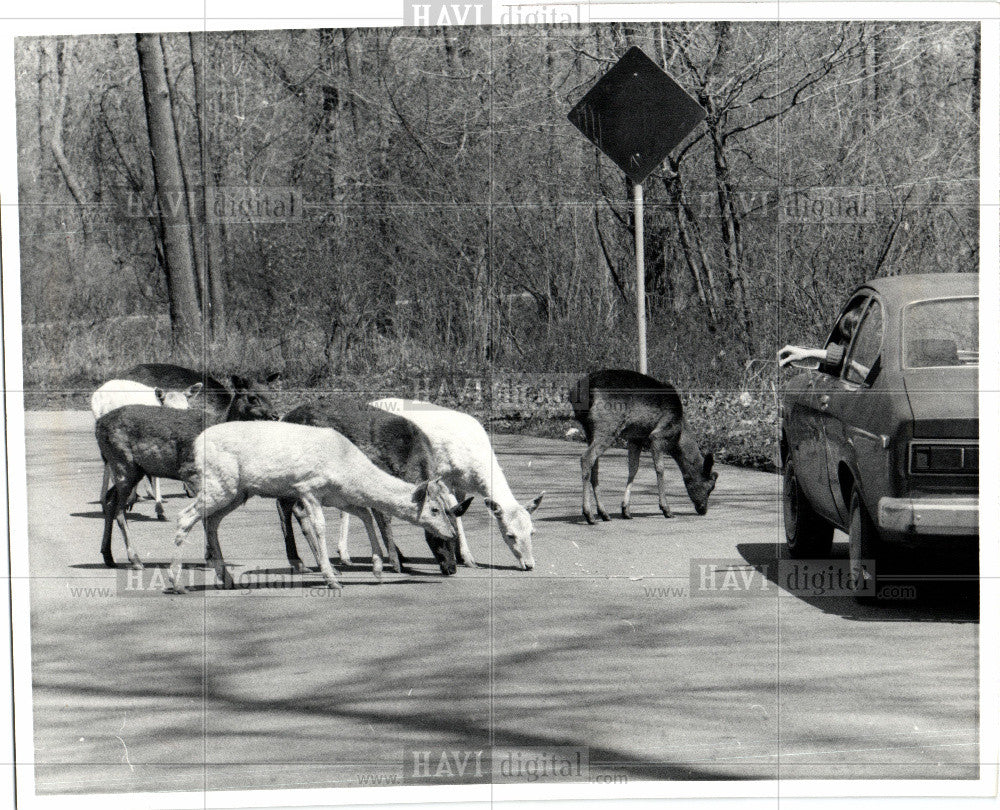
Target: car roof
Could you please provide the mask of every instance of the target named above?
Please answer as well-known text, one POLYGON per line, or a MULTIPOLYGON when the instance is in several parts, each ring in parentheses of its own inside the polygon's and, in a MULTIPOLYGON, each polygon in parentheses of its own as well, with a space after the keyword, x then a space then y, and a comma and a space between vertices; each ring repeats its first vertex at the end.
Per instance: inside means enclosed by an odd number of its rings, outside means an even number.
POLYGON ((875 290, 889 305, 901 306, 911 301, 933 298, 956 296, 977 295, 979 290, 979 273, 930 273, 928 274, 909 274, 881 277, 869 281, 859 287, 859 291, 868 288, 875 290))

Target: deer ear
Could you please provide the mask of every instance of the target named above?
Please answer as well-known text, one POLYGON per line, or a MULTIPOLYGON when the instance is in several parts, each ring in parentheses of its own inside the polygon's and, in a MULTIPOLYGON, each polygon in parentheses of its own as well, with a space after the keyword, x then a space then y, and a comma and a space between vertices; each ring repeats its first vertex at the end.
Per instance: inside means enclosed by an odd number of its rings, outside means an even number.
POLYGON ((526 511, 530 514, 534 513, 538 508, 545 494, 544 490, 526 507, 526 511))
POLYGON ((272 384, 278 382, 282 380, 282 373, 279 371, 271 374, 265 380, 266 384, 272 384))
POLYGON ((162 404, 165 398, 165 393, 163 389, 158 387, 154 389, 154 395, 158 402, 162 404))
POLYGON ((412 501, 421 505, 422 506, 427 497, 429 482, 425 481, 417 485, 412 496, 412 501))
POLYGON ((492 500, 488 498, 484 498, 484 503, 497 518, 501 517, 503 511, 499 504, 492 500))
POLYGON ((710 452, 705 455, 703 465, 703 475, 706 477, 711 473, 714 462, 714 456, 712 452, 710 452))
POLYGON ((460 517, 464 514, 471 504, 474 498, 470 496, 460 503, 453 507, 449 510, 450 514, 455 517, 460 517))
POLYGON ((188 388, 185 392, 186 398, 190 399, 197 395, 202 389, 203 384, 199 382, 194 384, 188 388))
POLYGON ((248 384, 245 379, 238 375, 231 375, 231 382, 235 390, 239 391, 244 390, 248 388, 248 384))

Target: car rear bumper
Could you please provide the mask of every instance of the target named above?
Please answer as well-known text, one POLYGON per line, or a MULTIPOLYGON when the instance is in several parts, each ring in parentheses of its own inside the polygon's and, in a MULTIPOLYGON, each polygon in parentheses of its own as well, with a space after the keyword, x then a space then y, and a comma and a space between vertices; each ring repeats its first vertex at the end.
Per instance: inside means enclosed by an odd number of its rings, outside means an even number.
POLYGON ((906 534, 968 536, 979 534, 978 496, 951 496, 936 498, 897 498, 885 497, 879 500, 878 523, 881 529, 906 534))

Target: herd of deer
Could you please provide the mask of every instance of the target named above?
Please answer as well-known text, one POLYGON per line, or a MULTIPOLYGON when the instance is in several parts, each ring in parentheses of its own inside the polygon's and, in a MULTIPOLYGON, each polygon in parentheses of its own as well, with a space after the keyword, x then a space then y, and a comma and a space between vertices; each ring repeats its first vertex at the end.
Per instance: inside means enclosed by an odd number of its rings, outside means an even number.
MULTIPOLYGON (((347 395, 331 395, 320 405, 302 405, 280 419, 260 384, 233 375, 232 390, 208 375, 174 365, 144 363, 103 384, 92 396, 96 438, 105 467, 101 496, 104 524, 101 551, 106 566, 115 567, 110 545, 115 522, 119 526, 131 566, 143 567, 128 539, 125 512, 135 503, 137 485, 149 477, 159 519, 166 520, 157 479, 180 480, 194 500, 180 512, 175 542, 177 547, 169 572, 169 591, 184 592, 179 575, 184 543, 197 521, 204 521, 207 557, 224 587, 234 587, 218 542, 220 520, 254 495, 276 500, 289 564, 296 573, 305 571, 293 537, 292 516, 296 519, 329 588, 342 588, 328 556, 323 506, 336 507, 343 513, 338 548, 341 564, 350 564, 347 542, 348 515, 361 519, 371 544, 373 572, 380 580, 384 559, 397 572, 403 572, 405 559, 393 542, 392 517, 420 526, 443 575, 455 574, 457 562, 476 567, 460 518, 478 494, 495 517, 500 534, 523 571, 534 568, 532 515, 544 497, 540 495, 524 506, 515 499, 482 425, 470 415, 422 401, 386 398, 367 403, 347 395)), ((660 510, 672 518, 665 496, 664 473, 668 456, 675 459, 697 513, 703 515, 717 478, 711 453, 703 455, 684 423, 680 398, 673 386, 630 371, 606 370, 581 379, 570 399, 589 446, 582 455, 583 513, 588 523, 610 519, 597 497, 599 457, 618 439, 627 440, 629 472, 621 512, 628 519, 631 490, 643 448, 650 448, 657 476, 660 510)))

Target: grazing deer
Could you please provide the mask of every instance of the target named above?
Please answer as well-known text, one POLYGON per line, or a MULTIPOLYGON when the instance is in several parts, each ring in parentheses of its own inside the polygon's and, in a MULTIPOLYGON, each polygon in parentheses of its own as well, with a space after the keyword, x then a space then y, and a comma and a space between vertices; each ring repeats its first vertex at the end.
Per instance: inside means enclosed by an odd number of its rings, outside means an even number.
MULTIPOLYGON (((106 566, 115 567, 111 549, 112 525, 117 521, 124 541, 128 558, 134 568, 143 566, 129 544, 124 513, 129 496, 144 476, 182 481, 186 483, 192 458, 192 447, 197 436, 218 419, 218 414, 204 410, 182 410, 141 405, 127 405, 104 415, 95 424, 95 434, 103 461, 111 474, 112 486, 101 500, 105 519, 101 551, 106 566)), ((263 394, 242 378, 233 377, 239 384, 222 418, 228 421, 277 420, 277 414, 263 394)))
POLYGON ((651 451, 658 484, 660 510, 666 518, 674 517, 667 503, 664 476, 668 455, 674 459, 681 471, 685 486, 698 514, 703 516, 707 511, 707 502, 718 477, 713 468, 713 453, 702 454, 684 421, 681 399, 673 386, 637 372, 611 369, 595 372, 578 382, 571 401, 575 416, 582 425, 588 446, 581 458, 583 489, 583 515, 589 524, 596 523, 595 515, 606 522, 609 518, 597 496, 599 459, 617 439, 625 438, 628 449, 628 477, 621 509, 624 518, 631 519, 630 506, 631 488, 638 469, 642 450, 648 447, 651 451))
POLYGON ((178 548, 169 570, 170 591, 183 592, 179 579, 182 547, 194 524, 204 519, 206 536, 218 577, 226 588, 234 586, 223 560, 216 533, 221 519, 253 496, 295 500, 306 516, 301 525, 328 586, 336 591, 341 588, 328 558, 322 506, 331 506, 355 515, 364 523, 372 548, 373 573, 380 579, 382 567, 381 553, 372 515, 373 510, 416 524, 435 535, 453 539, 457 536, 455 521, 466 510, 471 498, 460 505, 440 479, 423 482, 416 487, 381 470, 344 436, 331 429, 281 422, 223 423, 206 429, 195 441, 192 479, 198 492, 193 503, 180 513, 175 543, 178 548))
MULTIPOLYGON (((96 421, 107 413, 127 405, 140 405, 159 406, 178 409, 188 409, 190 400, 196 396, 202 388, 202 382, 192 384, 182 391, 173 391, 151 386, 130 379, 116 379, 105 382, 94 393, 91 398, 91 409, 96 421)), ((158 478, 150 478, 150 485, 155 504, 156 515, 159 520, 166 520, 158 478)), ((105 464, 99 499, 102 504, 105 500, 110 481, 111 472, 109 466, 105 464)))
MULTIPOLYGON (((433 454, 428 440, 414 424, 402 418, 372 407, 354 397, 334 396, 317 405, 303 405, 286 414, 281 421, 334 429, 346 437, 381 469, 403 480, 415 483, 432 478, 434 469, 433 454)), ((300 522, 303 516, 294 499, 278 499, 277 504, 289 563, 294 571, 304 570, 295 545, 291 520, 293 513, 300 522)), ((425 532, 425 539, 443 574, 452 576, 456 570, 457 543, 425 532)), ((395 546, 389 517, 378 510, 373 510, 373 516, 385 542, 391 566, 401 574, 403 557, 395 546)), ((340 539, 338 545, 341 563, 351 563, 346 546, 348 517, 346 512, 342 518, 340 539)))
POLYGON ((196 384, 200 385, 201 395, 191 403, 192 407, 207 409, 217 416, 225 413, 229 406, 232 396, 224 384, 211 376, 195 370, 170 364, 153 363, 136 365, 121 374, 122 378, 154 387, 169 389, 182 389, 196 384))
MULTIPOLYGON (((424 402, 390 397, 371 402, 373 406, 411 422, 429 439, 435 462, 435 471, 455 493, 456 498, 462 499, 466 493, 480 494, 494 517, 502 537, 522 570, 532 570, 535 564, 532 545, 533 526, 531 516, 540 505, 544 491, 526 506, 519 503, 513 494, 494 452, 488 435, 477 419, 465 413, 424 402)), ((466 565, 475 566, 460 520, 458 526, 459 548, 466 565)))

